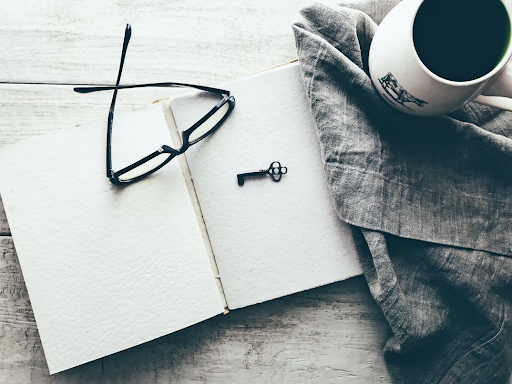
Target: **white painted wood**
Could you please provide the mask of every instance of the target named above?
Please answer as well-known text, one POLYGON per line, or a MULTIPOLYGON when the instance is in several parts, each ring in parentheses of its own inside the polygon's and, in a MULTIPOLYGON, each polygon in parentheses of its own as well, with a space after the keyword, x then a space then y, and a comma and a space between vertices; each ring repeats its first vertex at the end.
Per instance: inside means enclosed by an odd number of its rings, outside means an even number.
POLYGON ((5 213, 4 206, 3 208, 3 203, 0 196, 0 236, 8 235, 10 234, 10 230, 5 213))
MULTIPOLYGON (((196 382, 219 383, 390 383, 380 350, 391 333, 387 324, 361 277, 232 312, 143 345, 57 375, 49 377, 36 326, 11 237, 0 237, 0 383, 187 383, 196 382)), ((221 2, 198 0, 113 1, 19 0, 2 2, 0 9, 0 82, 112 84, 116 77, 125 23, 133 23, 133 34, 122 79, 123 84, 159 81, 179 81, 213 85, 297 58, 290 25, 295 13, 307 0, 258 1, 232 0, 221 2)), ((0 84, 0 147, 105 115, 110 101, 111 92, 84 95, 75 94, 69 86, 57 86, 0 84)), ((164 89, 120 91, 117 108, 135 108, 177 92, 164 89)), ((9 227, 0 206, 0 235, 9 234, 9 227)))
POLYGON ((142 345, 55 375, 49 376, 34 318, 11 238, 3 236, 0 240, 0 360, 0 383, 18 384, 33 383, 41 384, 50 383, 84 384, 119 383, 341 383, 390 383, 384 365, 381 349, 391 333, 380 310, 370 297, 364 278, 359 277, 221 315, 186 329, 142 345))
MULTIPOLYGON (((112 95, 112 91, 107 91, 88 94, 79 94, 73 91, 71 86, 47 85, 36 85, 0 84, 0 148, 66 127, 71 126, 107 115, 112 95)), ((134 109, 149 104, 161 97, 166 97, 173 92, 184 91, 156 88, 149 88, 121 91, 119 92, 115 110, 134 109)))
POLYGON ((296 54, 291 25, 295 12, 309 0, 235 0, 213 1, 202 0, 146 1, 107 1, 97 0, 79 1, 55 0, 51 1, 20 0, 2 3, 0 7, 0 60, 1 66, 0 81, 79 83, 113 83, 116 79, 125 25, 131 22, 133 30, 123 76, 123 82, 186 81, 214 84, 254 72, 296 58, 296 54))
MULTIPOLYGON (((378 307, 374 304, 362 278, 352 280, 236 311, 142 346, 104 359, 102 373, 101 362, 94 362, 56 376, 56 382, 96 383, 107 382, 147 382, 156 375, 158 382, 186 382, 208 378, 209 382, 269 382, 273 376, 280 382, 370 382, 388 382, 386 371, 380 351, 390 331, 378 307)), ((69 86, 0 85, 0 148, 8 145, 106 114, 110 99, 110 93, 83 95, 72 92, 69 86)), ((0 272, 0 383, 51 382, 47 369, 27 295, 10 237, 0 237, 2 254, 0 272)), ((124 91, 120 98, 119 109, 139 107, 167 94, 166 89, 124 91)), ((0 232, 9 233, 2 206, 0 210, 0 232)))
MULTIPOLYGON (((346 382, 370 382, 385 383, 389 382, 381 353, 381 349, 390 334, 388 325, 369 294, 363 278, 358 278, 239 310, 111 357, 76 368, 50 378, 28 298, 10 236, 0 237, 0 310, 0 383, 48 383, 54 379, 56 383, 148 382, 157 376, 157 383, 199 381, 204 378, 211 382, 270 382, 274 378, 281 383, 346 382)), ((103 115, 108 108, 111 94, 106 92, 86 95, 75 94, 70 86, 0 85, 0 148, 5 146, 103 115)), ((167 94, 167 90, 153 89, 120 92, 119 109, 139 107, 167 94)), ((0 205, 0 233, 10 233, 4 211, 0 205)))

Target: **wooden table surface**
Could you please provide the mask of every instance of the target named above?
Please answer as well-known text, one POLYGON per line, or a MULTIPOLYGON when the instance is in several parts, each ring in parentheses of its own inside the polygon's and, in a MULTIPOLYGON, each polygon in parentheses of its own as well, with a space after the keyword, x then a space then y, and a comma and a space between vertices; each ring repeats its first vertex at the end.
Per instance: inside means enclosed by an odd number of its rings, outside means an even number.
MULTIPOLYGON (((301 0, 230 0, 226 1, 186 0, 120 1, 18 0, 1 2, 0 11, 0 148, 40 135, 105 115, 110 101, 111 93, 80 95, 71 91, 74 84, 112 84, 116 79, 125 24, 132 23, 133 32, 121 83, 142 83, 170 81, 215 85, 297 58, 290 25, 298 9, 308 1, 301 0)), ((380 310, 371 297, 363 276, 221 315, 183 330, 142 345, 55 375, 49 375, 36 325, 3 208, 0 203, 0 383, 359 383, 390 383, 381 351, 391 332, 380 310)), ((138 107, 177 92, 163 89, 121 91, 117 109, 138 107)))

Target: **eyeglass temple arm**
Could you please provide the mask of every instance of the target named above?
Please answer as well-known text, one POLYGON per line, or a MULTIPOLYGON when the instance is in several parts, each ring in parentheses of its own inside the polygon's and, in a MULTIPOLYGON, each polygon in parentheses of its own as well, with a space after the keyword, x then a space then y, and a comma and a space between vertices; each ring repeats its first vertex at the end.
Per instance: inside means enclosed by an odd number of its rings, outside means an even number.
POLYGON ((212 92, 218 94, 230 96, 230 91, 216 88, 197 85, 181 83, 167 82, 161 83, 142 84, 132 85, 124 85, 108 86, 86 87, 78 87, 74 88, 74 91, 80 93, 87 93, 100 91, 107 90, 114 90, 135 88, 150 87, 189 87, 199 89, 205 91, 212 92))
MULTIPOLYGON (((113 116, 117 94, 117 88, 113 95, 111 105, 109 110, 108 121, 107 144, 106 169, 107 176, 110 180, 113 176, 111 149, 112 125, 113 121, 113 116)), ((124 39, 122 52, 121 57, 116 86, 118 86, 120 81, 125 59, 127 49, 131 35, 131 27, 129 23, 126 26, 124 39)))

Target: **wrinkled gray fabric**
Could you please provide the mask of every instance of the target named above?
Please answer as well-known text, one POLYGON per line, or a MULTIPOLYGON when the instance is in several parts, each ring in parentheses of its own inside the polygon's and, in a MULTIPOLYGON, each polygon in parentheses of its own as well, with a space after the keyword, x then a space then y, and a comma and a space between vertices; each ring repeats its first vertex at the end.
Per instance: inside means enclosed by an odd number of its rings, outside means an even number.
MULTIPOLYGON (((368 74, 368 50, 377 25, 369 16, 360 11, 316 3, 302 9, 293 26, 303 80, 317 127, 326 176, 338 215, 342 220, 361 228, 360 258, 371 293, 382 309, 394 333, 383 351, 393 382, 401 383, 506 383, 512 369, 511 327, 512 249, 512 113, 471 103, 446 117, 418 118, 397 112, 383 101, 374 89, 368 74)), ((397 1, 372 1, 356 5, 379 21, 397 1)))

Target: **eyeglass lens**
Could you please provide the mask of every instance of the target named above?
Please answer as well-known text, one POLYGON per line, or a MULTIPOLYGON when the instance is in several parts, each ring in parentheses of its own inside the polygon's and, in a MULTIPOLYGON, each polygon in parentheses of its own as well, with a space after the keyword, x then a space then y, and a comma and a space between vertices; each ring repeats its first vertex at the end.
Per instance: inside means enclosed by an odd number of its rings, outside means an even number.
POLYGON ((134 179, 152 171, 161 166, 172 157, 175 155, 167 153, 161 153, 155 157, 128 171, 118 176, 119 181, 126 182, 134 179))
POLYGON ((202 139, 212 132, 218 125, 220 121, 224 118, 229 111, 230 104, 226 101, 220 108, 198 127, 190 134, 189 139, 190 143, 192 144, 202 139))

